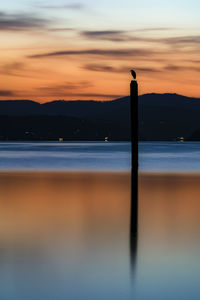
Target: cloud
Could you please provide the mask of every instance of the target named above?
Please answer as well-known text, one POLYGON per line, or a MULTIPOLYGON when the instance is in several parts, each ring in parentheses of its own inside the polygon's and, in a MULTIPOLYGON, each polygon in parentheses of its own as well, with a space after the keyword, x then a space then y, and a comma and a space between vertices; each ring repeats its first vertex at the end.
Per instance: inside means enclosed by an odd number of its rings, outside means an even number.
POLYGON ((86 7, 85 6, 85 5, 81 3, 77 2, 78 3, 71 3, 60 5, 43 5, 37 4, 39 5, 34 5, 36 8, 45 9, 62 10, 62 9, 77 10, 81 10, 86 7))
POLYGON ((51 57, 56 56, 54 57, 65 56, 93 56, 102 56, 105 58, 117 57, 118 58, 137 57, 149 55, 153 55, 157 53, 159 53, 158 52, 154 50, 132 48, 134 49, 96 49, 76 50, 71 50, 61 51, 49 52, 40 54, 36 54, 28 56, 30 58, 38 58, 51 57))
POLYGON ((4 96, 2 97, 6 96, 4 97, 13 96, 16 94, 11 90, 0 90, 0 97, 4 96))
POLYGON ((2 12, 0 12, 0 31, 18 31, 38 28, 45 27, 49 22, 48 20, 41 18, 39 18, 33 15, 27 14, 9 14, 2 12))
POLYGON ((139 41, 137 42, 157 43, 164 43, 168 42, 168 39, 158 38, 153 37, 149 36, 147 37, 140 35, 138 35, 139 32, 143 32, 162 31, 166 31, 170 29, 168 28, 146 28, 142 29, 138 29, 130 31, 118 30, 112 30, 92 31, 81 31, 79 32, 80 36, 82 36, 89 39, 98 40, 105 40, 115 42, 128 42, 132 42, 139 41))
POLYGON ((155 27, 151 28, 144 28, 133 30, 136 32, 146 32, 161 31, 167 31, 176 30, 176 28, 168 27, 155 27))
MULTIPOLYGON (((197 36, 192 35, 190 36, 181 36, 161 38, 154 38, 150 37, 148 38, 142 37, 141 40, 152 43, 165 44, 169 46, 181 46, 179 47, 190 46, 190 47, 192 46, 193 48, 197 46, 199 47, 200 39, 200 35, 195 35, 197 36)), ((192 48, 189 49, 192 50, 192 48)))
POLYGON ((184 66, 172 65, 168 65, 164 67, 165 70, 172 71, 193 71, 200 72, 200 67, 192 66, 184 66))
POLYGON ((113 31, 115 30, 111 31, 107 30, 108 31, 82 31, 81 33, 86 36, 93 37, 99 36, 102 37, 100 36, 116 35, 124 33, 124 31, 113 31))
POLYGON ((3 64, 5 65, 0 66, 0 74, 11 76, 27 78, 33 78, 46 77, 47 72, 49 72, 49 69, 39 68, 36 66, 30 66, 27 64, 23 62, 17 61, 19 62, 14 62, 3 64))
POLYGON ((138 31, 130 31, 112 30, 105 30, 101 31, 81 31, 79 32, 80 36, 93 40, 104 40, 114 42, 158 42, 158 40, 154 38, 150 37, 145 37, 136 35, 136 34, 134 33, 138 31))
MULTIPOLYGON (((146 67, 140 67, 135 66, 134 69, 135 69, 137 73, 145 73, 143 74, 150 73, 155 73, 153 74, 164 72, 167 70, 168 71, 193 71, 200 72, 200 67, 196 66, 185 66, 175 65, 169 64, 164 67, 160 68, 146 67)), ((120 73, 126 73, 130 71, 131 67, 129 64, 129 66, 125 66, 117 67, 108 65, 96 64, 87 64, 80 67, 86 70, 97 72, 101 72, 120 73)))
POLYGON ((192 51, 199 50, 200 36, 196 36, 190 35, 192 36, 181 36, 173 37, 161 38, 157 39, 159 43, 168 45, 169 46, 173 48, 178 48, 179 50, 184 49, 185 52, 186 50, 191 52, 192 51))
POLYGON ((75 97, 83 97, 87 98, 95 97, 93 98, 112 99, 117 98, 122 96, 123 95, 115 94, 94 93, 92 93, 84 92, 84 89, 89 88, 93 86, 91 82, 89 81, 82 81, 77 83, 71 82, 64 82, 63 84, 59 84, 44 86, 40 87, 36 89, 36 94, 40 96, 44 95, 47 97, 53 97, 57 98, 60 97, 64 98, 75 97))
POLYGON ((75 29, 74 28, 60 27, 61 28, 57 27, 59 28, 48 28, 48 31, 55 32, 61 32, 70 31, 74 31, 75 29))
MULTIPOLYGON (((155 73, 153 74, 164 72, 167 70, 168 71, 193 71, 200 72, 200 67, 196 66, 192 66, 186 65, 188 66, 175 65, 169 64, 164 67, 160 68, 146 67, 140 67, 135 66, 134 69, 135 69, 137 73, 145 73, 143 74, 150 73, 155 73)), ((117 67, 108 65, 98 64, 86 64, 81 67, 82 68, 86 70, 97 72, 119 73, 126 73, 130 71, 131 67, 130 65, 128 66, 123 66, 117 67)))
POLYGON ((200 62, 200 60, 196 59, 197 60, 193 59, 189 59, 191 60, 185 60, 185 61, 190 63, 199 64, 200 62))
POLYGON ((114 66, 95 64, 87 64, 81 67, 82 68, 86 70, 98 72, 119 72, 119 68, 113 67, 114 66))
POLYGON ((92 87, 92 86, 91 82, 87 81, 83 81, 79 82, 76 82, 78 83, 72 82, 65 82, 62 84, 58 84, 45 86, 37 88, 37 90, 46 92, 55 94, 56 93, 65 93, 70 91, 73 90, 81 89, 86 88, 92 87))
POLYGON ((115 42, 122 41, 130 40, 130 36, 127 36, 126 31, 116 30, 105 30, 103 31, 80 31, 80 35, 87 38, 91 39, 104 40, 117 41, 115 42))
POLYGON ((180 44, 196 44, 200 42, 200 36, 180 36, 178 37, 174 37, 163 39, 163 41, 167 42, 165 43, 180 44))
POLYGON ((21 72, 23 72, 25 69, 25 64, 20 62, 12 62, 14 63, 10 63, 3 65, 0 69, 0 74, 15 76, 23 77, 26 75, 22 75, 21 72))
MULTIPOLYGON (((81 67, 83 68, 83 69, 91 71, 100 72, 104 72, 121 73, 126 73, 130 71, 131 67, 130 65, 128 66, 114 67, 114 66, 98 64, 87 64, 81 67)), ((137 72, 146 73, 155 73, 162 72, 160 71, 162 70, 148 67, 135 67, 135 69, 137 72)))
POLYGON ((138 29, 130 31, 114 30, 91 31, 81 31, 80 30, 79 35, 85 38, 92 40, 103 40, 113 42, 136 42, 162 45, 166 45, 172 47, 184 47, 191 46, 195 49, 197 47, 199 48, 200 39, 200 35, 193 36, 195 35, 187 36, 180 36, 172 37, 174 36, 164 37, 146 36, 142 33, 148 32, 159 31, 168 31, 173 29, 174 30, 176 28, 144 28, 142 29, 138 29), (140 33, 141 32, 140 36, 138 33, 140 33))
POLYGON ((136 67, 135 70, 142 73, 160 73, 161 71, 162 70, 154 68, 148 67, 136 67))
MULTIPOLYGON (((94 93, 74 93, 73 96, 77 96, 78 98, 78 96, 88 98, 86 97, 90 98, 92 97, 96 98, 109 99, 114 99, 119 98, 125 95, 119 94, 110 94, 94 93)), ((72 96, 72 95, 73 94, 69 95, 72 96)))

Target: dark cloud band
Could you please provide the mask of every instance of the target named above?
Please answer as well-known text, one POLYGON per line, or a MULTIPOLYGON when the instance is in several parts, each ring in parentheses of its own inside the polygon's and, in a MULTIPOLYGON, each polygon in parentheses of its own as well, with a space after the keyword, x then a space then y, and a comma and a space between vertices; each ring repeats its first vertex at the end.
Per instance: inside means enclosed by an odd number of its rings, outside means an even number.
POLYGON ((124 57, 143 56, 156 54, 157 52, 153 50, 141 49, 116 49, 118 50, 112 49, 89 49, 85 50, 74 50, 60 51, 44 53, 40 54, 35 54, 27 57, 32 58, 38 58, 58 56, 67 56, 74 55, 78 56, 87 55, 101 56, 108 57, 114 57, 112 58, 119 57, 124 57))
POLYGON ((27 14, 9 14, 2 12, 0 12, 0 31, 9 31, 9 30, 13 31, 17 31, 31 29, 38 28, 38 29, 46 26, 49 22, 48 20, 31 15, 27 14))
POLYGON ((11 90, 0 90, 0 97, 4 97, 5 96, 6 97, 13 96, 16 94, 11 90))
MULTIPOLYGON (((117 67, 107 65, 93 64, 87 64, 82 67, 82 68, 86 70, 98 72, 105 72, 122 73, 128 73, 132 67, 131 65, 127 66, 117 67)), ((135 67, 136 71, 143 73, 157 73, 162 71, 159 69, 147 67, 135 67)))
POLYGON ((54 9, 58 10, 63 9, 78 10, 81 10, 86 7, 85 6, 85 5, 81 3, 77 2, 78 3, 71 3, 60 5, 34 5, 34 7, 42 9, 49 9, 56 10, 54 9))

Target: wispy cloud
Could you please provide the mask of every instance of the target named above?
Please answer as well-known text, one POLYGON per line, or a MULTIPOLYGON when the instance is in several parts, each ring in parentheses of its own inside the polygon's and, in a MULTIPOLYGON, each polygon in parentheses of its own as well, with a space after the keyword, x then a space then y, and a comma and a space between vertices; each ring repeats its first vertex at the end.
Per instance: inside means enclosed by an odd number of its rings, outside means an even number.
POLYGON ((135 57, 151 55, 158 53, 158 52, 154 50, 135 48, 131 49, 95 49, 77 50, 73 50, 59 51, 36 54, 28 56, 30 58, 42 58, 47 57, 72 56, 98 56, 102 56, 105 58, 116 57, 120 58, 135 57))
POLYGON ((40 87, 37 88, 38 91, 41 91, 51 93, 63 93, 61 94, 68 92, 72 90, 75 90, 73 91, 80 89, 92 87, 92 85, 90 81, 81 81, 79 82, 65 82, 62 84, 49 85, 40 87))
POLYGON ((82 81, 77 83, 71 82, 65 82, 62 84, 49 85, 40 87, 39 86, 36 90, 36 94, 41 96, 44 95, 47 97, 55 97, 53 98, 61 97, 67 99, 71 97, 80 97, 89 98, 91 99, 92 97, 97 98, 108 99, 112 99, 122 96, 118 94, 92 93, 84 92, 84 89, 87 89, 93 87, 93 84, 89 81, 82 81))
POLYGON ((111 66, 107 65, 93 64, 87 64, 80 67, 86 70, 97 72, 119 72, 119 69, 120 69, 121 72, 124 72, 124 69, 123 69, 111 66))
POLYGON ((4 65, 0 67, 0 74, 10 75, 13 76, 17 76, 21 77, 28 76, 26 75, 28 74, 24 75, 22 73, 26 68, 25 69, 25 64, 21 62, 12 62, 14 63, 10 63, 4 64, 4 65))
POLYGON ((176 47, 183 48, 189 46, 193 47, 194 49, 199 48, 200 39, 200 35, 177 36, 159 37, 151 36, 152 35, 145 36, 144 32, 163 31, 168 31, 173 29, 165 28, 146 28, 129 31, 114 30, 90 31, 80 31, 79 34, 81 37, 96 41, 99 40, 99 41, 103 40, 113 42, 125 42, 123 43, 132 42, 147 43, 151 44, 166 45, 170 47, 176 47))
POLYGON ((47 30, 51 32, 65 32, 69 31, 70 32, 76 30, 74 28, 62 27, 58 28, 60 27, 55 27, 57 28, 48 28, 47 30))
POLYGON ((46 73, 50 71, 49 70, 44 68, 40 68, 36 66, 29 66, 27 63, 19 61, 14 61, 16 62, 12 62, 4 64, 0 66, 0 74, 6 75, 9 76, 27 78, 39 78, 46 77, 46 73))
POLYGON ((47 19, 37 17, 37 16, 29 14, 10 14, 2 12, 0 12, 0 31, 16 31, 32 29, 37 28, 45 27, 49 22, 47 19))
POLYGON ((120 41, 125 41, 130 39, 131 38, 127 35, 126 31, 116 30, 104 30, 102 31, 80 31, 80 35, 87 38, 91 39, 100 40, 108 40, 117 42, 120 41))
POLYGON ((91 40, 102 40, 114 42, 159 42, 157 39, 150 37, 139 36, 135 31, 130 31, 112 30, 105 30, 101 31, 81 31, 79 32, 80 36, 91 40))
POLYGON ((4 97, 15 96, 15 92, 11 90, 0 90, 0 97, 4 97))
POLYGON ((136 67, 135 70, 142 73, 158 73, 162 72, 162 70, 157 68, 147 67, 136 67))
POLYGON ((160 41, 161 42, 171 45, 178 45, 182 46, 186 45, 199 46, 200 40, 200 35, 191 35, 189 36, 181 36, 165 38, 161 38, 160 41))
POLYGON ((162 31, 169 31, 176 30, 176 28, 168 27, 154 27, 150 28, 144 28, 133 30, 136 32, 147 32, 162 31))
POLYGON ((196 66, 189 66, 185 65, 187 66, 173 65, 168 65, 164 67, 165 70, 172 71, 172 72, 175 71, 193 71, 200 72, 200 67, 196 66))
MULTIPOLYGON (((150 73, 159 73, 167 71, 193 71, 200 72, 200 67, 196 66, 192 66, 186 65, 187 66, 181 65, 176 65, 170 64, 163 67, 156 68, 150 67, 140 67, 135 66, 134 69, 139 73, 145 73, 143 74, 150 73)), ((108 65, 98 64, 87 64, 80 67, 83 68, 83 69, 96 72, 121 73, 128 73, 131 68, 131 66, 125 66, 117 67, 108 65)))
POLYGON ((157 43, 164 43, 168 42, 168 40, 163 38, 157 38, 149 36, 145 36, 141 34, 139 36, 138 33, 150 32, 155 31, 166 31, 169 29, 165 28, 151 28, 149 29, 141 29, 125 31, 126 30, 112 30, 92 31, 93 30, 87 31, 80 31, 79 33, 82 37, 93 40, 105 40, 115 42, 138 42, 157 43))
MULTIPOLYGON (((130 64, 129 66, 114 67, 114 66, 98 64, 87 64, 81 67, 83 68, 83 69, 91 71, 100 72, 104 72, 121 73, 128 73, 131 68, 130 64)), ((157 73, 162 71, 159 69, 147 67, 135 67, 135 70, 142 73, 157 73)))
POLYGON ((34 5, 34 7, 42 9, 46 9, 59 10, 65 9, 72 10, 81 10, 85 8, 85 5, 82 3, 79 2, 75 3, 68 3, 60 5, 59 4, 55 5, 48 5, 38 4, 34 5))
POLYGON ((111 94, 95 93, 74 93, 73 95, 71 94, 70 96, 84 97, 85 99, 93 97, 94 98, 110 99, 114 99, 119 98, 125 95, 119 94, 111 94))

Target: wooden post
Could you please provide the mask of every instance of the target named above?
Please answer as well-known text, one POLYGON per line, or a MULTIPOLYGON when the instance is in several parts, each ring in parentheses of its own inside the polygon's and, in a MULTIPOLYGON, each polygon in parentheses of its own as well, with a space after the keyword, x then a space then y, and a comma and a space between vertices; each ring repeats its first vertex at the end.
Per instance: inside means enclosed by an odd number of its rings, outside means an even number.
POLYGON ((131 177, 132 181, 131 200, 131 236, 137 236, 138 226, 138 85, 136 80, 132 80, 130 86, 130 101, 131 123, 131 129, 132 151, 132 162, 131 177))

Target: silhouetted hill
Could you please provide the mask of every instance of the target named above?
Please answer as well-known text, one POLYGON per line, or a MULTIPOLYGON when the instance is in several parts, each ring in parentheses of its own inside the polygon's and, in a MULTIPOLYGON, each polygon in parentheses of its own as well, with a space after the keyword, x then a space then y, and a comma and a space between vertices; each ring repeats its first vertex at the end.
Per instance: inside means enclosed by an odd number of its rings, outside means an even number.
POLYGON ((200 128, 200 99, 196 98, 191 98, 175 94, 148 94, 140 97, 139 114, 140 123, 139 124, 140 138, 146 140, 173 140, 179 137, 183 137, 188 140, 192 138, 193 133, 200 128))
POLYGON ((5 115, 10 116, 14 115, 18 116, 29 115, 34 115, 41 114, 42 112, 42 107, 39 103, 29 100, 8 100, 4 101, 0 101, 0 115, 5 115))
POLYGON ((43 104, 27 100, 23 101, 18 100, 14 101, 0 101, 0 140, 57 140, 60 136, 66 140, 103 140, 107 135, 110 140, 130 140, 130 124, 129 99, 123 101, 119 100, 106 102, 88 101, 54 101, 43 104))
POLYGON ((126 99, 122 99, 111 101, 104 102, 98 101, 84 101, 80 100, 76 101, 64 101, 64 100, 48 102, 43 104, 29 100, 14 100, 0 101, 0 115, 19 116, 38 115, 59 116, 82 117, 80 118, 89 117, 98 117, 108 115, 112 112, 115 113, 125 109, 126 112, 128 112, 129 100, 128 98, 126 99))
MULTIPOLYGON (((116 100, 104 102, 96 101, 53 101, 42 104, 28 100, 24 100, 0 101, 0 139, 30 139, 53 140, 62 137, 67 140, 103 140, 106 135, 112 140, 130 140, 130 102, 129 97, 124 97, 116 100)), ((200 99, 187 97, 175 94, 146 94, 139 97, 139 135, 141 140, 174 140, 178 137, 183 137, 187 140, 200 140, 200 99)))

